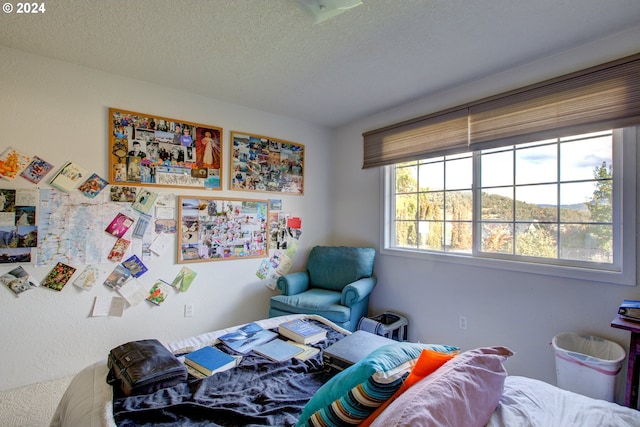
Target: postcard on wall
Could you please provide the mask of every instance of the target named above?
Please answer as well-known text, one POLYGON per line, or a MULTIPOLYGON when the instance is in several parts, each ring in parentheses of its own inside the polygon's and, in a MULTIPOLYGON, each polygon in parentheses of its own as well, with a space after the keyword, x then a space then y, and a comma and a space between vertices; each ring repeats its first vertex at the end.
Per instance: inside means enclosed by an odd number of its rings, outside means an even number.
POLYGON ((15 194, 16 198, 15 197, 15 202, 16 206, 31 206, 35 208, 39 203, 39 190, 35 189, 18 189, 15 194))
POLYGON ((59 261, 43 280, 41 283, 42 286, 52 289, 56 291, 61 291, 76 271, 76 268, 63 263, 59 261))
POLYGON ((138 187, 120 186, 111 186, 110 191, 110 200, 114 202, 120 202, 131 203, 135 202, 138 190, 138 187))
POLYGON ((5 226, 15 226, 15 216, 16 194, 16 190, 8 189, 0 189, 0 225, 5 226))
POLYGON ((148 290, 143 287, 137 280, 131 279, 126 282, 116 290, 123 297, 124 297, 131 306, 135 306, 139 304, 146 299, 149 294, 148 290))
POLYGON ((81 289, 88 291, 92 289, 95 284, 98 280, 100 274, 100 270, 94 266, 90 265, 86 267, 74 281, 73 284, 81 289))
POLYGON ((51 186, 67 193, 71 191, 88 177, 88 170, 72 162, 67 162, 57 173, 50 182, 51 186))
POLYGON ((94 198, 109 184, 106 180, 102 178, 98 175, 94 173, 84 182, 77 189, 82 192, 86 196, 90 198, 94 198))
POLYGON ((270 211, 278 211, 282 209, 282 200, 280 199, 269 199, 269 207, 270 211))
POLYGON ((156 220, 157 219, 175 219, 175 211, 174 207, 170 206, 156 206, 155 213, 156 220))
MULTIPOLYGON (((37 246, 37 227, 28 225, 24 226, 0 226, 0 248, 31 248, 37 246)), ((22 217, 26 217, 33 213, 29 212, 23 211, 19 215, 22 217)))
POLYGON ((92 310, 91 317, 100 317, 109 316, 122 317, 125 309, 126 302, 124 298, 107 296, 106 297, 100 296, 96 296, 94 300, 94 305, 92 310))
POLYGON ((149 225, 152 220, 152 216, 147 214, 141 214, 137 221, 132 234, 132 237, 139 239, 142 239, 149 225))
POLYGON ((114 218, 109 225, 105 230, 108 233, 118 238, 122 238, 133 223, 134 219, 122 213, 118 213, 114 218))
MULTIPOLYGON (((271 261, 268 259, 263 259, 256 272, 256 276, 260 278, 261 280, 265 280, 266 279, 269 272, 272 268, 271 261)), ((271 288, 274 289, 276 288, 271 288)))
POLYGON ((159 219, 154 222, 154 229, 156 234, 175 234, 177 231, 177 221, 174 219, 159 219))
POLYGON ((149 247, 150 251, 157 255, 162 255, 168 249, 171 242, 170 235, 160 232, 159 234, 151 244, 149 247))
POLYGON ((145 214, 149 213, 153 206, 159 194, 145 189, 141 189, 138 194, 135 201, 132 205, 132 208, 140 212, 145 214))
POLYGON ((119 238, 115 243, 110 252, 107 258, 111 261, 117 262, 121 262, 121 261, 129 247, 131 243, 131 241, 123 238, 119 238))
POLYGON ((31 248, 8 248, 6 249, 0 249, 0 264, 27 263, 31 262, 31 248))
POLYGON ((169 294, 171 287, 168 283, 164 281, 159 279, 157 280, 149 291, 147 298, 147 302, 148 301, 156 305, 160 305, 165 301, 169 294))
POLYGON ((21 176, 25 179, 37 185, 54 167, 52 164, 37 156, 34 156, 28 166, 22 171, 21 176))
POLYGON ((122 261, 122 265, 129 270, 134 278, 137 278, 149 270, 140 259, 136 255, 132 255, 132 256, 123 262, 122 261))
POLYGON ((21 153, 12 147, 9 147, 0 154, 0 177, 9 180, 13 180, 19 173, 25 169, 30 162, 31 158, 21 153))
MULTIPOLYGON (((13 248, 18 246, 18 238, 17 227, 11 225, 8 226, 0 226, 0 248, 13 248)), ((14 215, 11 216, 13 219, 14 215)))
POLYGON ((175 288, 182 292, 186 292, 189 288, 195 278, 197 274, 196 272, 186 267, 182 267, 180 271, 171 284, 175 288))
POLYGON ((168 207, 175 208, 176 203, 177 199, 176 195, 172 193, 158 193, 158 196, 156 200, 156 206, 159 207, 168 207))
POLYGON ((37 285, 29 280, 29 274, 23 267, 19 266, 4 274, 0 278, 0 282, 2 283, 18 297, 23 293, 29 290, 33 289, 37 287, 37 285))
POLYGON ((117 290, 118 289, 125 284, 125 283, 131 276, 130 271, 120 264, 118 264, 105 280, 103 284, 107 286, 117 290))
POLYGON ((264 260, 259 267, 256 274, 261 280, 266 280, 265 285, 272 290, 276 288, 278 278, 289 273, 293 264, 293 260, 286 251, 276 250, 268 260, 264 260))

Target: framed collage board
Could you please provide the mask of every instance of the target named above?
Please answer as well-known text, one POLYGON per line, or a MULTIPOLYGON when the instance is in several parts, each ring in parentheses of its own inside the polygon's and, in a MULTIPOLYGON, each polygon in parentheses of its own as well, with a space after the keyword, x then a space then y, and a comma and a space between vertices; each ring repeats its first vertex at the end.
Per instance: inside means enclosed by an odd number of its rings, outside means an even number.
POLYGON ((179 196, 179 203, 178 228, 180 232, 177 245, 177 255, 178 263, 183 263, 250 258, 263 258, 268 256, 269 243, 268 238, 268 222, 269 204, 268 200, 231 199, 211 197, 189 196, 179 196))
POLYGON ((222 128, 209 125, 204 125, 187 121, 109 108, 110 129, 109 140, 109 183, 117 185, 133 185, 167 187, 180 187, 217 190, 222 190, 222 128))
POLYGON ((237 190, 271 192, 303 195, 304 189, 304 145, 269 137, 232 131, 231 136, 232 151, 231 156, 231 190, 237 190))

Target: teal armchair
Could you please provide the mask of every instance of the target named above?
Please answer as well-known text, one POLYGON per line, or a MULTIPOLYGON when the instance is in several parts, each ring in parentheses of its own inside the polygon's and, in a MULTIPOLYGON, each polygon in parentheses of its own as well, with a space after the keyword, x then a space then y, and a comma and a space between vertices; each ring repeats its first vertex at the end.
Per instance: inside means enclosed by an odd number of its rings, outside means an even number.
POLYGON ((370 294, 376 285, 377 280, 373 273, 375 250, 371 248, 316 246, 311 251, 307 260, 306 271, 290 273, 279 278, 276 287, 281 291, 281 295, 271 297, 270 302, 269 317, 293 314, 314 314, 322 316, 348 330, 353 331, 362 317, 367 315, 370 294))

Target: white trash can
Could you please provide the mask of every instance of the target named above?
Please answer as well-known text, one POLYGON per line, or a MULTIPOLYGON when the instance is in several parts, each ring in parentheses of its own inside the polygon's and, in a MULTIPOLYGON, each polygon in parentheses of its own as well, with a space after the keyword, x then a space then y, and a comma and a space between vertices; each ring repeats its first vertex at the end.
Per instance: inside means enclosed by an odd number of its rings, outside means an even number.
POLYGON ((598 337, 573 333, 563 333, 553 337, 552 344, 555 351, 557 382, 558 387, 594 398, 613 402, 615 397, 616 383, 616 378, 621 369, 626 353, 622 346, 614 342, 598 337))

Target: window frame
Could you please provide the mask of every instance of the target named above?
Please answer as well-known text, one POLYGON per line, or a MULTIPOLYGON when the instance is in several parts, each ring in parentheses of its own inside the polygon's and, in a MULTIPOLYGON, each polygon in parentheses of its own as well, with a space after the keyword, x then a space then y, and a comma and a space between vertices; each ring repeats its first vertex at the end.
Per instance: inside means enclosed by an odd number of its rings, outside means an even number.
MULTIPOLYGON (((395 165, 383 166, 381 175, 382 207, 381 254, 406 257, 432 262, 440 262, 529 273, 563 278, 632 286, 636 286, 636 159, 636 145, 640 143, 640 125, 614 130, 614 145, 619 144, 622 149, 614 149, 613 156, 614 167, 613 206, 614 241, 614 258, 613 269, 607 270, 571 265, 563 265, 561 259, 550 263, 540 263, 530 259, 504 259, 493 254, 479 253, 475 243, 471 254, 432 251, 390 246, 395 234, 395 165), (621 185, 615 184, 621 181, 621 185)), ((479 169, 474 167, 474 188, 477 184, 479 169)), ((474 209, 473 228, 477 227, 476 210, 474 209)), ((474 204, 478 203, 474 197, 474 204)))

